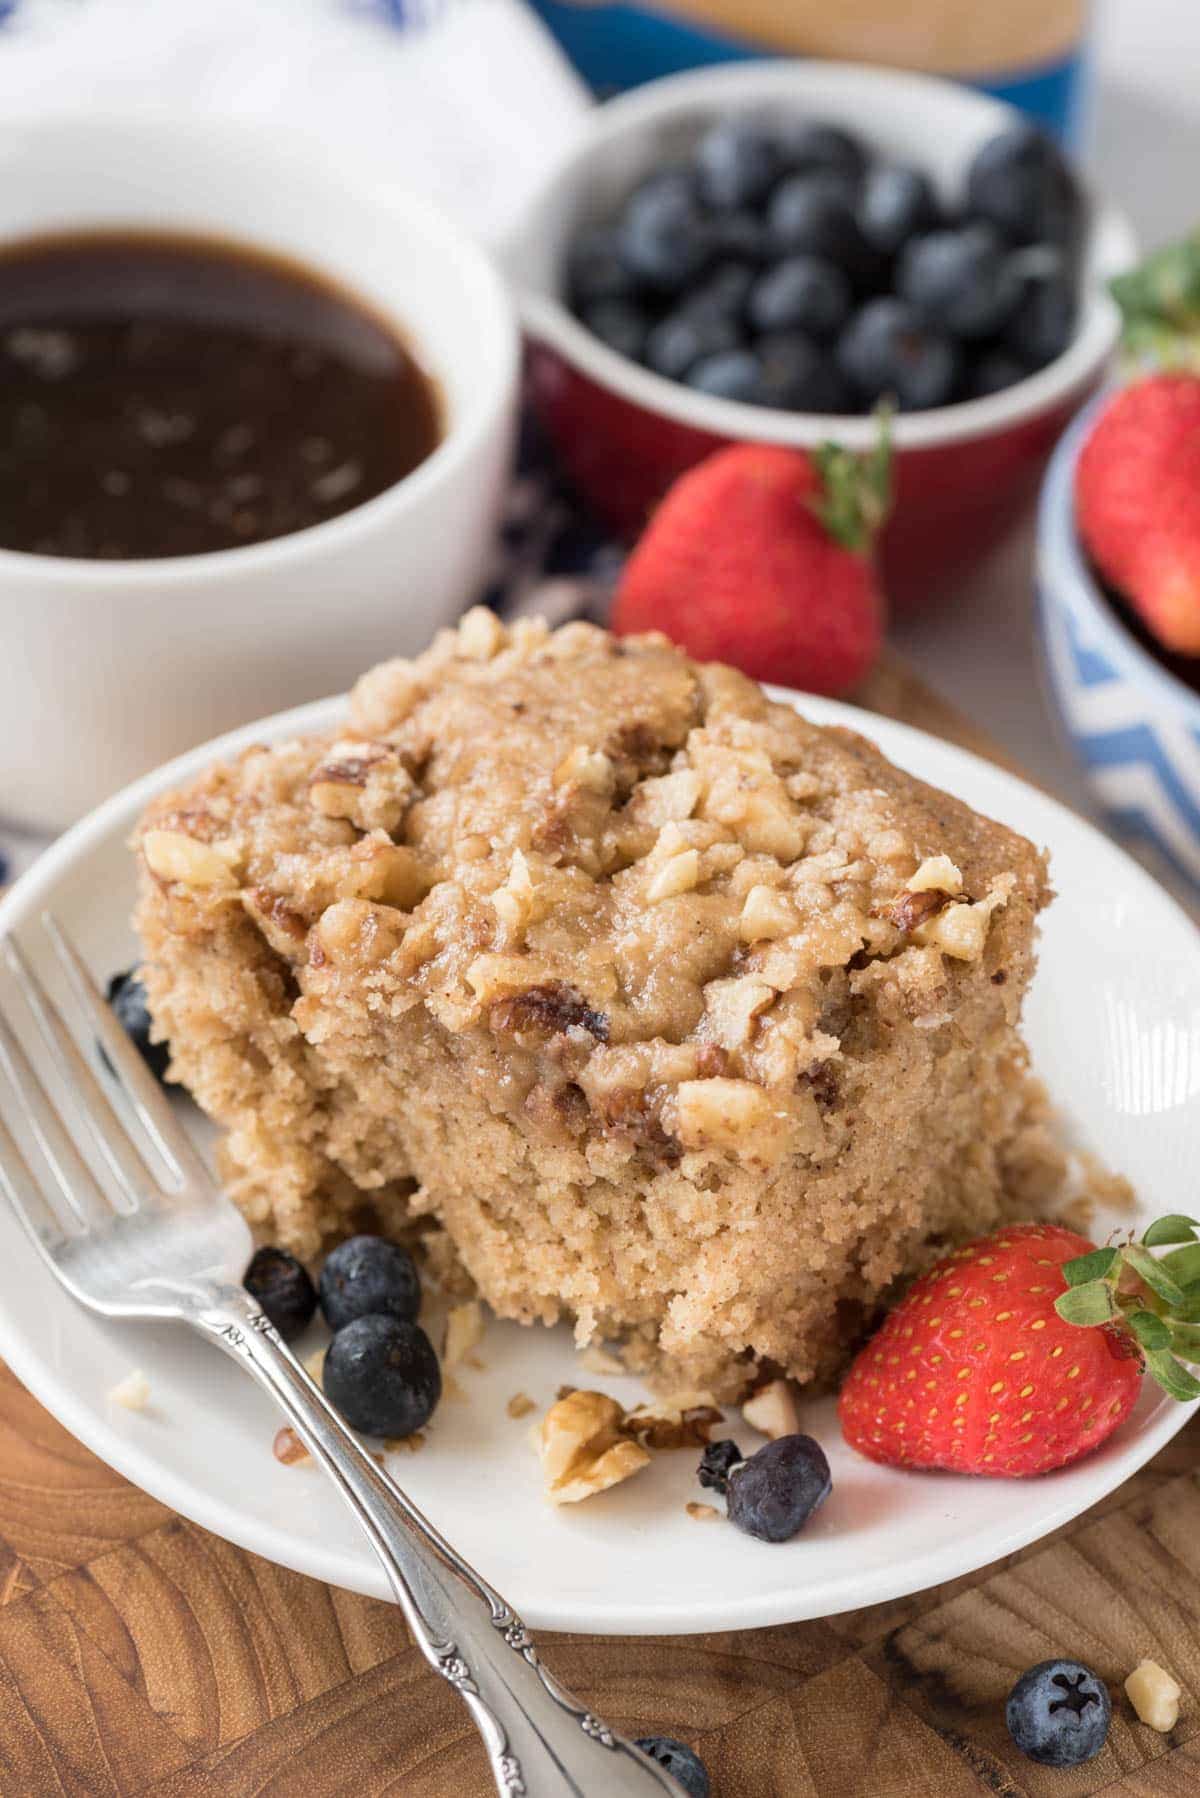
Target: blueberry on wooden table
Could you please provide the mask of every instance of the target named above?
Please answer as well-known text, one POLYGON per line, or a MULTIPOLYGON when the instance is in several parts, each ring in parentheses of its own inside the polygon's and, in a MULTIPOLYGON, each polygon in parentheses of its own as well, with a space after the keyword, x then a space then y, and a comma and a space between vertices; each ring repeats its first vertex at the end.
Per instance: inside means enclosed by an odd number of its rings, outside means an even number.
POLYGON ((277 1247, 265 1246, 257 1249, 242 1279, 246 1290, 258 1301, 267 1317, 285 1340, 290 1341, 299 1336, 311 1321, 317 1306, 317 1293, 307 1270, 293 1255, 277 1247))
POLYGON ((832 1485, 828 1461, 818 1442, 805 1434, 793 1434, 771 1441, 750 1458, 734 1466, 727 1476, 727 1505, 729 1518, 739 1529, 762 1540, 777 1543, 794 1538, 829 1495, 832 1485))
POLYGON ((703 1763, 690 1747, 677 1739, 663 1736, 637 1738, 635 1745, 672 1776, 688 1798, 710 1798, 711 1786, 707 1771, 703 1763))
POLYGON ((869 406, 889 395, 901 410, 923 409, 948 404, 954 395, 960 372, 960 352, 952 336, 927 324, 919 312, 905 300, 884 296, 865 302, 839 339, 836 352, 839 371, 864 405, 869 406))
POLYGON ((340 1243, 328 1255, 321 1270, 319 1286, 321 1307, 330 1328, 336 1331, 357 1319, 369 1315, 389 1316, 404 1321, 415 1321, 421 1307, 421 1289, 417 1269, 408 1251, 383 1236, 360 1234, 340 1243))
POLYGON ((168 1044, 151 1041, 152 1018, 148 1006, 145 988, 136 969, 114 974, 108 983, 106 997, 120 1024, 152 1073, 161 1081, 165 1079, 170 1059, 168 1044))
POLYGON ((375 1436, 406 1437, 425 1427, 441 1396, 441 1371, 429 1338, 419 1325, 389 1316, 371 1315, 359 1317, 336 1332, 324 1358, 323 1392, 351 1427, 375 1436))
POLYGON ((1015 1745, 1029 1758, 1048 1767, 1069 1767, 1094 1758, 1105 1744, 1111 1720, 1111 1700, 1105 1683, 1085 1665, 1067 1660, 1049 1660, 1034 1665, 1019 1678, 1009 1694, 1006 1705, 1006 1722, 1015 1745))

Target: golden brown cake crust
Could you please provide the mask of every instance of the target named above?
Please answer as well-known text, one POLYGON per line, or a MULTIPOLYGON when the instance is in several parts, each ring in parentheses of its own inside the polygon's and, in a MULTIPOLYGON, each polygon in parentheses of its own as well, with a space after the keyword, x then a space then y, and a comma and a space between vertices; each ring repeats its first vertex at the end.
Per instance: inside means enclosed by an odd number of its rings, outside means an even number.
POLYGON ((1022 838, 896 769, 862 736, 814 726, 728 668, 698 666, 656 636, 618 641, 589 625, 504 627, 477 611, 415 662, 386 663, 359 682, 345 731, 251 751, 154 806, 138 833, 142 880, 138 913, 151 1005, 179 1076, 226 1129, 224 1165, 238 1200, 263 1231, 306 1256, 348 1227, 365 1193, 392 1219, 428 1212, 444 1226, 470 1274, 499 1313, 528 1320, 573 1316, 580 1338, 611 1337, 663 1379, 733 1392, 764 1362, 804 1379, 826 1377, 888 1287, 940 1244, 1029 1205, 1028 1186, 1047 1172, 1027 1146, 1034 1101, 1017 1026, 1046 879, 1043 858, 1022 838))

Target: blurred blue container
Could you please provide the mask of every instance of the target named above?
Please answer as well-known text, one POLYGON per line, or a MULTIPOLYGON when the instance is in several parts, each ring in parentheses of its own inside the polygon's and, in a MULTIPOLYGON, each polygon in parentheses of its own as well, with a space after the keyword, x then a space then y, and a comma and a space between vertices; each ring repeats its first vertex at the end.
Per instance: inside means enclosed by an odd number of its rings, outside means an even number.
POLYGON ((963 79, 1024 109, 1068 143, 1077 138, 1083 101, 1088 13, 1087 0, 1006 0, 999 5, 983 0, 861 0, 849 7, 823 0, 670 0, 657 4, 607 4, 586 0, 529 0, 588 83, 601 96, 687 69, 733 59, 778 55, 813 56, 883 64, 963 79))

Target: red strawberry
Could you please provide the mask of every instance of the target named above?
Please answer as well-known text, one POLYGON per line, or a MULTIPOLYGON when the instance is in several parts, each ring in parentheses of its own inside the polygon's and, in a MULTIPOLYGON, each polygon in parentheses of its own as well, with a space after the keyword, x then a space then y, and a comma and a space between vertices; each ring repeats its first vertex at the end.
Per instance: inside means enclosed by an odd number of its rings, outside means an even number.
POLYGON ((1135 1341, 1117 1328, 1084 1329, 1059 1317, 1054 1301, 1068 1290, 1061 1264, 1094 1251, 1092 1243, 1068 1229, 1053 1224, 1023 1224, 999 1231, 950 1254, 916 1282, 853 1362, 840 1394, 839 1413, 846 1442, 868 1458, 888 1465, 1018 1477, 1045 1472, 1093 1450, 1113 1432, 1133 1407, 1140 1390, 1142 1363, 1135 1341))
POLYGON ((1200 656, 1200 376, 1173 372, 1138 380, 1118 393, 1104 409, 1083 448, 1076 467, 1075 500, 1079 535, 1101 575, 1133 605, 1152 633, 1167 650, 1200 656))
POLYGON ((659 629, 699 660, 723 660, 758 678, 832 695, 849 690, 867 673, 880 649, 883 610, 870 549, 887 500, 888 452, 885 437, 878 451, 861 460, 831 445, 810 455, 778 447, 743 445, 717 452, 680 478, 665 497, 630 557, 618 590, 612 627, 620 633, 659 629))

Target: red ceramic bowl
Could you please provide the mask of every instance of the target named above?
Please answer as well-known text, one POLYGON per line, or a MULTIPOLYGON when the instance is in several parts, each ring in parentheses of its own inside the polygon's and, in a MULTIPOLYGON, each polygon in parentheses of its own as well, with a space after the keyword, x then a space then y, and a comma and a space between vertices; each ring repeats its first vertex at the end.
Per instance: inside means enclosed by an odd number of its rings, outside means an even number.
MULTIPOLYGON (((701 395, 650 372, 606 347, 569 313, 559 294, 567 244, 580 224, 609 215, 637 178, 662 163, 679 160, 711 118, 729 113, 774 111, 832 119, 858 131, 881 152, 922 165, 948 197, 958 192, 973 150, 1017 116, 1003 103, 937 79, 854 65, 816 62, 737 63, 655 82, 599 109, 591 130, 555 173, 525 217, 508 253, 528 336, 534 399, 571 476, 603 517, 625 537, 633 538, 672 479, 712 450, 738 440, 810 447, 832 436, 852 448, 868 448, 877 428, 871 419, 778 412, 701 395)), ((945 588, 1002 535, 1031 499, 1050 450, 1068 420, 1098 384, 1117 339, 1119 318, 1103 284, 1134 259, 1134 236, 1120 213, 1090 200, 1080 320, 1075 340, 1058 360, 1002 394, 895 419, 896 505, 882 542, 885 582, 895 605, 911 607, 945 588)))

